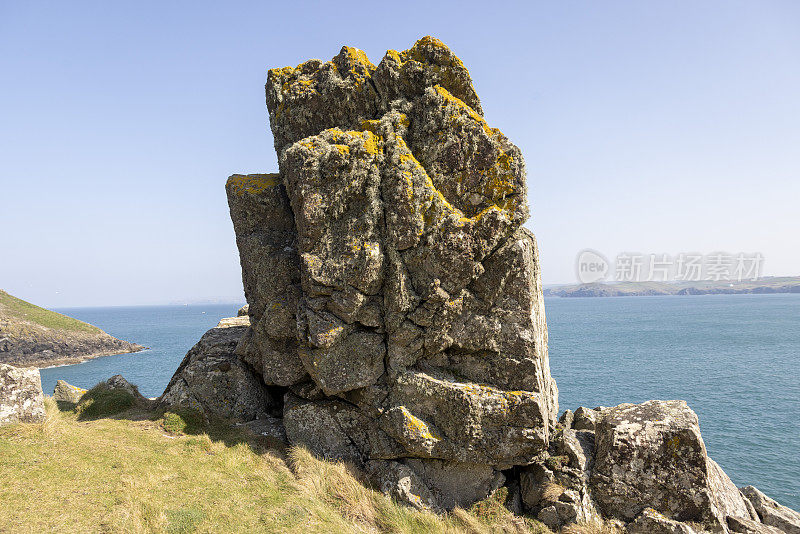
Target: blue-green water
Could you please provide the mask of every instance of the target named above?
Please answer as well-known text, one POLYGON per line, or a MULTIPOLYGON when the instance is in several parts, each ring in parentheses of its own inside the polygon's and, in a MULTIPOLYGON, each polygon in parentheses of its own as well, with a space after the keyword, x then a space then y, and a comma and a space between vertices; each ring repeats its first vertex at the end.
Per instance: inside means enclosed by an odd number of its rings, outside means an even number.
MULTIPOLYGON (((787 505, 800 510, 800 295, 728 295, 562 299, 546 299, 550 344, 550 366, 559 388, 561 409, 645 401, 649 399, 685 399, 698 414, 709 454, 724 468, 737 485, 752 484, 787 505)), ((58 378, 86 388, 118 372, 138 385, 145 396, 159 396, 187 350, 222 317, 235 315, 237 305, 69 309, 60 311, 96 325, 115 336, 151 347, 149 351, 136 354, 103 357, 77 365, 41 370, 44 391, 51 392, 58 378)))

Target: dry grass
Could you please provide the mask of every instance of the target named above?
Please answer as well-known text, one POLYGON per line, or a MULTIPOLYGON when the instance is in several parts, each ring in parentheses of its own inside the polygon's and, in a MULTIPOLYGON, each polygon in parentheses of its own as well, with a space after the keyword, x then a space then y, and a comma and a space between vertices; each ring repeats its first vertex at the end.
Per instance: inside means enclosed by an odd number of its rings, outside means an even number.
POLYGON ((599 521, 590 522, 568 525, 562 529, 561 534, 622 534, 624 531, 620 528, 611 524, 599 521))
POLYGON ((20 424, 0 427, 0 532, 127 532, 131 533, 248 532, 311 532, 482 533, 499 532, 540 534, 550 532, 538 522, 512 515, 502 504, 503 493, 468 510, 457 510, 445 517, 417 511, 398 504, 365 486, 352 468, 344 464, 320 461, 300 447, 284 452, 267 449, 264 443, 226 429, 191 435, 165 433, 162 419, 149 414, 125 412, 114 417, 82 420, 72 411, 62 413, 51 399, 47 400, 48 417, 43 424, 20 424))
POLYGON ((544 485, 541 496, 541 500, 548 502, 554 502, 558 501, 559 497, 565 492, 565 488, 558 484, 553 482, 549 482, 544 485))

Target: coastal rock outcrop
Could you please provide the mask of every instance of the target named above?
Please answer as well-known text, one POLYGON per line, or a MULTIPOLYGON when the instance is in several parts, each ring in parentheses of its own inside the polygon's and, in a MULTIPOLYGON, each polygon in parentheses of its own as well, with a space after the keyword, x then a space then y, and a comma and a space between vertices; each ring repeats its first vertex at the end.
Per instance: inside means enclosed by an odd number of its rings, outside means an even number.
POLYGON ((394 480, 392 473, 414 471, 411 488, 434 509, 465 505, 488 495, 512 466, 527 464, 548 447, 557 412, 557 388, 549 372, 546 326, 536 243, 532 234, 521 226, 528 216, 524 161, 520 150, 484 119, 479 100, 464 65, 442 42, 426 36, 405 52, 389 51, 377 67, 358 49, 346 47, 328 63, 313 59, 297 66, 270 70, 266 84, 267 104, 279 162, 279 174, 233 175, 226 185, 252 324, 236 350, 274 392, 287 387, 282 414, 290 442, 305 445, 319 455, 369 465, 379 481, 394 480))
POLYGON ((595 431, 595 463, 591 478, 592 493, 605 515, 631 521, 647 506, 672 519, 679 521, 692 521, 723 528, 727 516, 750 518, 749 511, 738 489, 716 463, 708 457, 700 432, 697 415, 682 401, 650 401, 640 404, 625 404, 603 410, 595 431))
POLYGON ((45 417, 44 397, 38 370, 19 368, 4 364, 0 364, 0 425, 11 423, 35 423, 44 421, 45 417))
POLYGON ((162 404, 183 404, 239 422, 257 433, 304 446, 319 457, 346 461, 363 470, 379 490, 416 508, 438 511, 468 506, 506 485, 513 509, 536 517, 555 530, 571 523, 611 521, 633 533, 737 532, 746 529, 790 528, 794 517, 751 491, 747 500, 706 453, 697 417, 683 401, 660 401, 567 411, 557 424, 558 392, 550 372, 541 275, 535 237, 522 226, 529 216, 524 163, 520 150, 486 120, 465 65, 440 41, 426 36, 404 52, 389 50, 376 67, 361 50, 345 46, 331 61, 309 60, 297 66, 269 70, 265 93, 280 171, 274 174, 231 175, 226 185, 248 307, 210 331, 187 356, 161 400, 162 404))

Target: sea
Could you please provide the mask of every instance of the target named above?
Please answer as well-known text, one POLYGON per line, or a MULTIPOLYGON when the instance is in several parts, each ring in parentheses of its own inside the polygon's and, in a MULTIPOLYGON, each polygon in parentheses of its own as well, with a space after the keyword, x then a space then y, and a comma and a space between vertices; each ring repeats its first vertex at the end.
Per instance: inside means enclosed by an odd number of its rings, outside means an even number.
MULTIPOLYGON (((560 410, 643 402, 650 399, 684 399, 699 416, 701 429, 709 454, 739 486, 752 484, 785 505, 800 511, 800 294, 775 294, 771 295, 723 295, 545 299, 549 336, 550 368, 558 384, 560 410)), ((103 357, 78 364, 41 370, 43 389, 50 394, 59 378, 85 389, 115 374, 122 374, 147 397, 159 396, 189 348, 222 317, 234 316, 240 304, 140 307, 78 308, 56 310, 97 326, 116 337, 151 347, 144 352, 103 357)))

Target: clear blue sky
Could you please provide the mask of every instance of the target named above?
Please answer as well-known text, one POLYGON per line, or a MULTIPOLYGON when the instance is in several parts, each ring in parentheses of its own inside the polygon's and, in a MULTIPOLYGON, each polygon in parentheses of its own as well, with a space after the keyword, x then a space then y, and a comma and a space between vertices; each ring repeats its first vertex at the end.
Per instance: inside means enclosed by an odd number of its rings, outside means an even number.
POLYGON ((501 128, 525 152, 533 217, 527 225, 538 235, 545 283, 573 282, 576 252, 589 246, 611 256, 621 251, 666 252, 758 251, 765 255, 765 275, 800 274, 800 3, 790 1, 560 2, 390 3, 218 2, 0 2, 0 288, 44 306, 148 304, 242 294, 238 257, 224 193, 224 182, 231 173, 277 170, 263 92, 267 68, 295 64, 312 57, 329 59, 345 44, 363 49, 376 64, 387 48, 404 49, 426 33, 443 39, 469 67, 490 125, 501 128))

